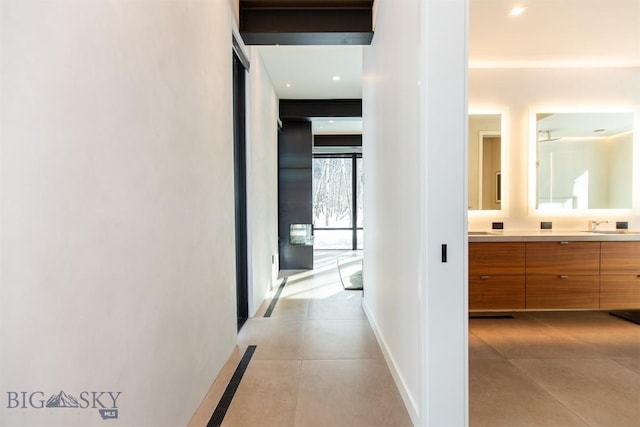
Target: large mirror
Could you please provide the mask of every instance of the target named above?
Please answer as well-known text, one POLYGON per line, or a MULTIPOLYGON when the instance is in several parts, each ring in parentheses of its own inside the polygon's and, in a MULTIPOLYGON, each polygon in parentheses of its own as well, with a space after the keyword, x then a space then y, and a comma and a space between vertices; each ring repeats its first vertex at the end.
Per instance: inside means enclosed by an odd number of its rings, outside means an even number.
POLYGON ((500 210, 502 203, 502 149, 501 114, 469 114, 469 145, 468 150, 469 156, 468 160, 469 182, 468 206, 470 210, 500 210))
POLYGON ((633 132, 633 113, 536 113, 537 189, 537 208, 542 211, 557 210, 614 209, 631 209, 632 203, 633 132))

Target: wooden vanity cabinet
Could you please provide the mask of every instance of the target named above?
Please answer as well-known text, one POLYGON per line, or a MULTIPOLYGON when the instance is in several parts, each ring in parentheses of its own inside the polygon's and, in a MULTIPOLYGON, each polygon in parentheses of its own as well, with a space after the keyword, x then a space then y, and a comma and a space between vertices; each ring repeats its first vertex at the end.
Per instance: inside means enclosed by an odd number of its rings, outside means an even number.
POLYGON ((640 309, 640 241, 607 241, 601 243, 601 260, 600 308, 613 309, 640 309))
POLYGON ((492 310, 525 309, 525 242, 471 242, 469 246, 469 310, 492 310))
POLYGON ((563 241, 559 242, 526 242, 526 309, 599 309, 600 291, 600 242, 588 242, 563 241))
POLYGON ((469 242, 469 310, 490 310, 529 309, 533 310, 594 309, 640 309, 640 241, 604 241, 600 242, 586 241, 547 241, 543 242, 469 242))

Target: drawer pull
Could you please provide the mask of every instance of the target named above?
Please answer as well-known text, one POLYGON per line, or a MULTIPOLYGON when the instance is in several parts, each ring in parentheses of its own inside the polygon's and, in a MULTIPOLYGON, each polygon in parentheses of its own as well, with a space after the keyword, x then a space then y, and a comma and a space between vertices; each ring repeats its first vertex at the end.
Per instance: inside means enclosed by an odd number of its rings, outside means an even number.
MULTIPOLYGON (((480 278, 482 280, 488 280, 489 278, 489 276, 487 275, 481 275, 480 278)), ((639 276, 640 278, 640 275, 639 276)))
POLYGON ((570 277, 567 275, 560 275, 559 278, 562 279, 567 279, 570 277))
POLYGON ((567 241, 561 241, 560 244, 563 245, 567 245, 570 243, 567 241))

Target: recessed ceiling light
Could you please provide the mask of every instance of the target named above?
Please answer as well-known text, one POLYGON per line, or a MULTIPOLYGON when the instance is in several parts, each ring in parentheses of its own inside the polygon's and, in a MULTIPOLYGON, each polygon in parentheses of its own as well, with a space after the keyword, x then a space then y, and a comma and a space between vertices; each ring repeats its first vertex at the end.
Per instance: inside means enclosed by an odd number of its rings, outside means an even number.
POLYGON ((291 87, 291 84, 290 83, 286 83, 286 87, 291 87))
POLYGON ((341 80, 341 77, 337 75, 334 75, 332 79, 334 80, 332 81, 337 81, 341 80))
POLYGON ((509 16, 518 16, 522 14, 525 10, 526 8, 522 6, 516 6, 510 11, 509 16))
POLYGON ((329 120, 329 123, 332 124, 336 121, 333 120, 329 120))

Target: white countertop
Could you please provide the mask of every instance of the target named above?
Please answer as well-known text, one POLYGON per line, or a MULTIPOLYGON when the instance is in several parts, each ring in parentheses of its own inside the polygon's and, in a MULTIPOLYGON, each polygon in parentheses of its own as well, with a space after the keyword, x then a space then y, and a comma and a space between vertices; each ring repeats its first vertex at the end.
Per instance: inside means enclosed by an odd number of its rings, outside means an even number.
POLYGON ((628 230, 604 230, 592 232, 576 230, 469 230, 469 242, 508 242, 529 241, 533 242, 538 241, 640 241, 640 231, 628 230))

